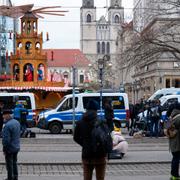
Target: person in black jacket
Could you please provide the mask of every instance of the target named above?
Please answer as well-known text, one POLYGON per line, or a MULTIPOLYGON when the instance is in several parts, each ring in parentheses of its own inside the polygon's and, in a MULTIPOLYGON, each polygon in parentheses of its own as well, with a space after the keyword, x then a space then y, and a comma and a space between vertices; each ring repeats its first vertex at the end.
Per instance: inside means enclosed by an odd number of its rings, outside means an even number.
POLYGON ((4 105, 4 104, 1 100, 0 103, 0 138, 2 135, 3 121, 3 116, 2 112, 4 105))
POLYGON ((112 132, 114 129, 113 121, 114 117, 114 113, 112 105, 112 100, 108 98, 106 100, 105 98, 104 104, 104 108, 105 118, 110 131, 112 132))
POLYGON ((97 115, 97 111, 99 108, 99 106, 97 102, 93 100, 90 100, 88 104, 86 114, 85 112, 81 120, 77 122, 74 133, 74 141, 78 143, 82 148, 82 156, 83 170, 84 180, 92 180, 93 171, 95 168, 96 172, 96 179, 99 180, 104 180, 105 175, 105 171, 106 165, 107 154, 103 153, 94 153, 92 149, 92 143, 91 132, 97 120, 98 120, 97 115))

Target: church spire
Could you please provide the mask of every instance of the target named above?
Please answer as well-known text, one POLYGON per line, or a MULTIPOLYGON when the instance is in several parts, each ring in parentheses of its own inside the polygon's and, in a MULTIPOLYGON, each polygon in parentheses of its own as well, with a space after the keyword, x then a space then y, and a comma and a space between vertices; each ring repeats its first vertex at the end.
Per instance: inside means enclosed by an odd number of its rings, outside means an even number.
POLYGON ((94 0, 83 0, 83 6, 82 4, 83 8, 94 8, 94 0))
POLYGON ((121 7, 122 3, 121 4, 121 0, 111 0, 111 2, 110 7, 113 8, 117 7, 121 7))

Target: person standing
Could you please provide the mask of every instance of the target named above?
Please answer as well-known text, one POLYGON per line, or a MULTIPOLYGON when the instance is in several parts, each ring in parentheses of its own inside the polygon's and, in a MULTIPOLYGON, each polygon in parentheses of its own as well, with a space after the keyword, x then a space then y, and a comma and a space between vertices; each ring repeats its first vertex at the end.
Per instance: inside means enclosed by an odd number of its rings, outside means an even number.
POLYGON ((99 108, 99 104, 94 100, 90 100, 87 106, 87 110, 84 114, 81 120, 77 122, 74 133, 74 137, 73 138, 75 142, 79 144, 82 148, 82 158, 83 170, 84 180, 92 180, 93 171, 95 168, 96 172, 96 179, 99 180, 104 180, 105 176, 106 162, 107 158, 107 154, 105 153, 95 153, 93 152, 92 143, 93 141, 91 135, 92 130, 94 126, 98 119, 97 116, 97 111, 99 108))
POLYGON ((27 129, 27 119, 28 111, 24 106, 23 104, 19 103, 15 106, 14 111, 14 118, 20 122, 21 128, 21 136, 22 136, 26 133, 27 129))
POLYGON ((159 123, 161 116, 161 109, 158 99, 157 101, 153 101, 152 103, 152 107, 148 110, 147 114, 150 118, 151 125, 150 126, 150 135, 152 138, 153 134, 157 139, 159 136, 159 123))
POLYGON ((107 124, 111 132, 112 132, 114 128, 113 121, 114 117, 114 113, 112 105, 112 103, 111 99, 107 98, 106 100, 105 98, 104 105, 104 114, 106 115, 104 115, 107 122, 107 124))
POLYGON ((12 111, 10 110, 4 110, 3 113, 3 117, 5 125, 4 126, 2 133, 2 140, 3 150, 5 158, 7 173, 7 179, 5 180, 18 180, 18 173, 17 160, 17 156, 20 149, 20 123, 16 120, 12 118, 12 111))
POLYGON ((0 138, 2 135, 3 122, 2 109, 3 111, 4 104, 1 100, 0 103, 0 138))
POLYGON ((172 154, 171 169, 171 180, 180 180, 179 171, 180 154, 180 110, 176 109, 174 109, 171 114, 170 119, 170 124, 171 128, 174 128, 174 133, 173 137, 169 137, 169 144, 170 150, 172 154))

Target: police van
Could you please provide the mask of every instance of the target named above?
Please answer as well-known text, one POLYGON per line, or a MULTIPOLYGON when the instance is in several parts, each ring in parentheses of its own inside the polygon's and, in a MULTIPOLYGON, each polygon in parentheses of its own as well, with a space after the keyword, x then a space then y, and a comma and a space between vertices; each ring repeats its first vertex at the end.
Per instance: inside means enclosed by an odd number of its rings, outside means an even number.
POLYGON ((170 88, 163 88, 156 91, 148 100, 149 101, 156 100, 154 99, 159 99, 164 96, 176 94, 180 94, 180 88, 176 88, 172 87, 170 88))
MULTIPOLYGON (((75 94, 75 109, 73 112, 73 96, 72 94, 64 96, 57 107, 54 109, 49 110, 41 112, 38 117, 37 128, 38 126, 41 130, 42 129, 50 130, 51 133, 56 134, 60 133, 62 129, 72 129, 73 125, 73 121, 77 121, 80 120, 83 114, 86 110, 87 105, 89 101, 89 100, 93 99, 97 101, 100 105, 100 93, 81 93, 79 94, 75 94)), ((102 112, 98 109, 98 116, 103 115, 104 117, 104 102, 106 98, 111 99, 114 111, 114 118, 120 121, 122 126, 125 127, 128 125, 129 121, 129 106, 128 97, 126 93, 102 93, 102 102, 103 108, 102 112)))
POLYGON ((35 125, 36 112, 35 114, 36 107, 35 102, 35 98, 33 93, 24 93, 18 92, 14 93, 6 92, 0 92, 0 101, 3 102, 4 106, 3 108, 6 109, 14 109, 17 103, 20 103, 24 105, 24 106, 28 111, 27 119, 28 127, 34 127, 35 125))

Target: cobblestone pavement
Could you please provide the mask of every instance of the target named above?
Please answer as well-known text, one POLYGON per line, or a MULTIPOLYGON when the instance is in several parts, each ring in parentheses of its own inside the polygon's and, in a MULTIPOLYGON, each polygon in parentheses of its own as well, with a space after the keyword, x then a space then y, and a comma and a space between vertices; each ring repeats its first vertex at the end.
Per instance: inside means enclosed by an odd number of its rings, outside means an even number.
MULTIPOLYGON (((131 164, 111 164, 107 165, 106 175, 109 176, 136 176, 143 175, 147 176, 156 175, 168 175, 170 172, 170 164, 168 163, 141 163, 143 164, 138 163, 135 163, 131 164)), ((82 168, 81 164, 30 164, 22 164, 20 165, 19 166, 19 173, 21 176, 28 175, 34 175, 43 176, 52 175, 56 176, 65 175, 78 175, 82 176, 82 168)), ((6 175, 6 170, 4 165, 0 165, 0 175, 6 175)))
MULTIPOLYGON (((47 131, 43 131, 35 129, 37 133, 37 137, 33 138, 21 139, 21 151, 18 158, 19 164, 19 172, 20 176, 19 180, 55 180, 59 179, 64 180, 79 180, 83 179, 82 175, 81 158, 81 147, 74 142, 71 134, 50 135, 47 131)), ((149 138, 145 137, 141 139, 134 139, 126 134, 124 134, 129 144, 129 149, 127 155, 121 160, 109 160, 108 162, 106 174, 106 180, 125 180, 123 179, 130 180, 164 180, 169 179, 170 169, 170 165, 171 155, 168 150, 168 142, 167 138, 149 138)), ((0 151, 0 180, 6 176, 6 171, 4 161, 3 153, 0 151)), ((2 149, 1 144, 0 145, 0 149, 2 149)))

